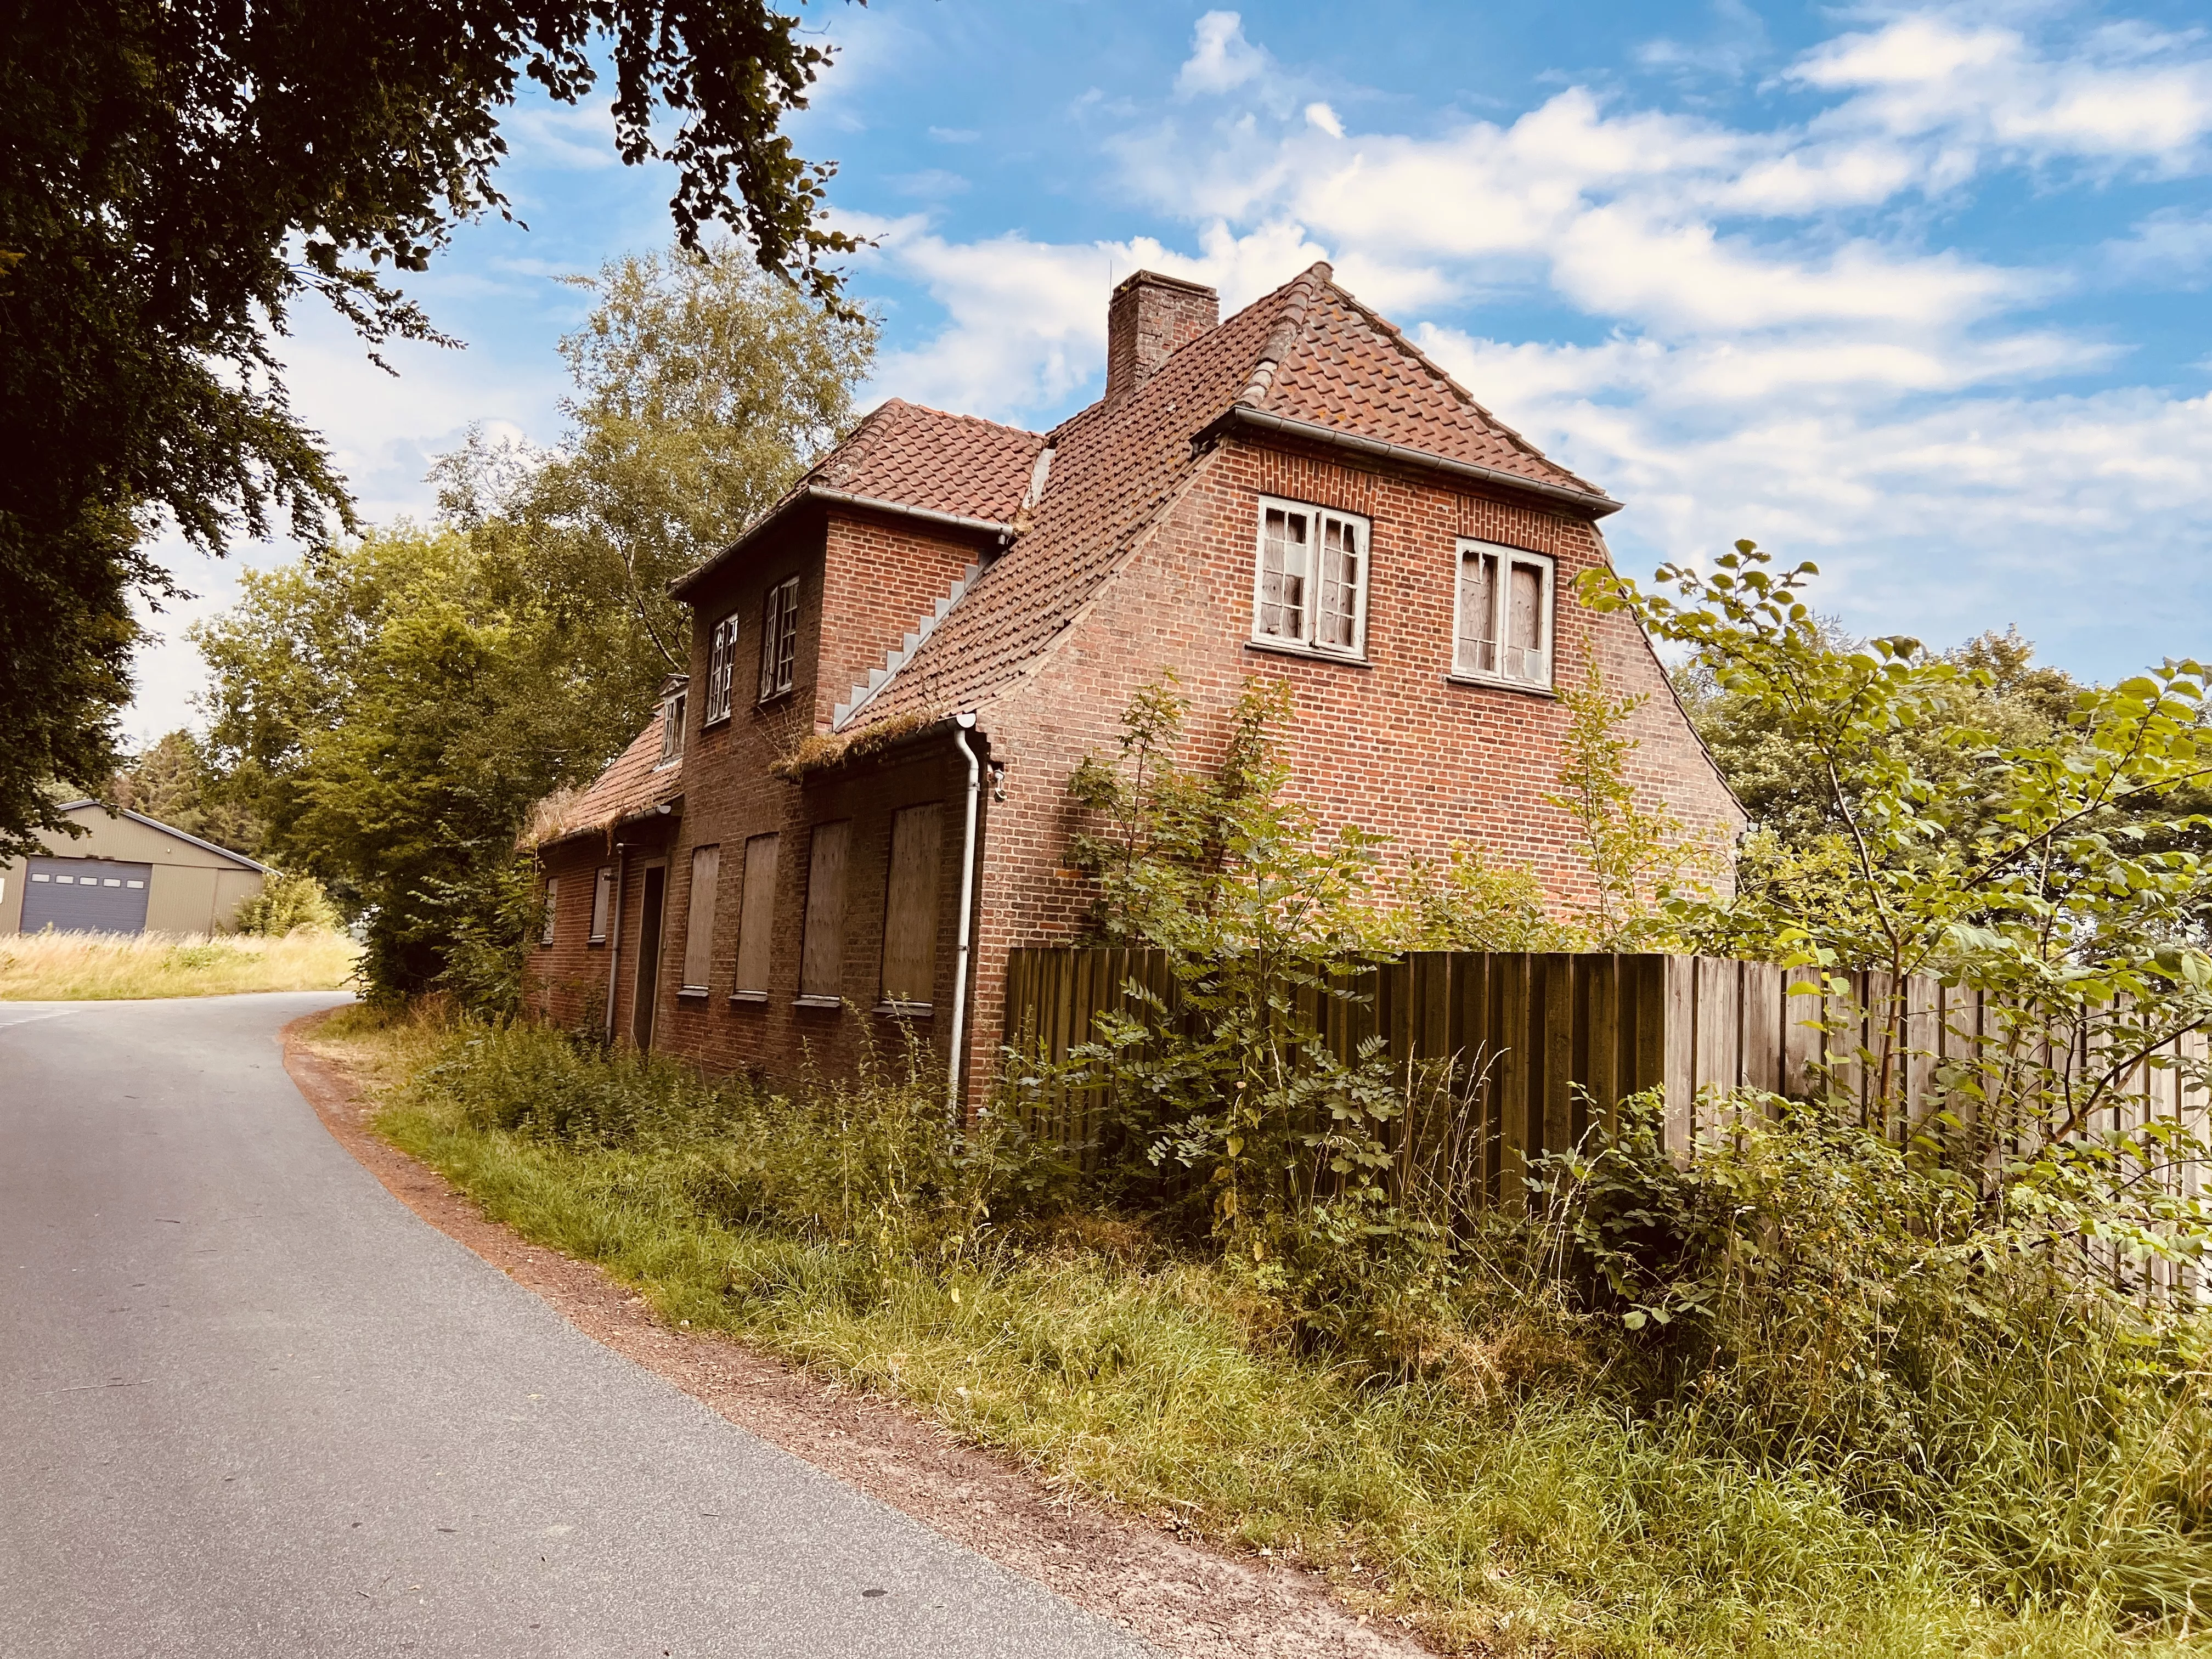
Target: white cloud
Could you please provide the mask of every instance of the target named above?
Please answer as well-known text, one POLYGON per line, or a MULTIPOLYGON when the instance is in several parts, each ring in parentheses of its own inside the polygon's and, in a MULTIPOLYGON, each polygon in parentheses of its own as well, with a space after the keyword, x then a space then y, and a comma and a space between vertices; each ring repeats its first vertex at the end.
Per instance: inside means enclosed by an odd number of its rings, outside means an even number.
POLYGON ((1205 13, 1194 26, 1192 54, 1181 67, 1176 88, 1182 96, 1231 92, 1261 74, 1267 66, 1267 57, 1246 40, 1238 12, 1217 10, 1205 13))
POLYGON ((1809 88, 1856 94, 1827 118, 1829 125, 1919 138, 1945 135, 1971 146, 2041 160, 2137 161, 2176 172, 2200 163, 2202 142, 2212 132, 2212 65, 2194 40, 2126 26, 2104 28, 2055 52, 2043 52, 2012 27, 1966 25, 1934 10, 1902 16, 1875 31, 1844 35, 1808 53, 1790 71, 1790 79, 1809 88))
MULTIPOLYGON (((1140 264, 1218 283, 1232 308, 1328 252, 1345 284, 1401 324, 1505 420, 1632 504, 1609 528, 1626 562, 1702 555, 1747 533, 1793 552, 1837 555, 1826 599, 1866 622, 1946 637, 2008 619, 2076 641, 2091 672, 2142 656, 2128 628, 2175 609, 2157 595, 2202 562, 2190 530, 2212 512, 2212 401, 2184 390, 2120 386, 2084 394, 2067 377, 2109 376, 2130 356, 2121 318, 2088 331, 2045 315, 2052 301, 2129 284, 2194 288, 2212 279, 2212 222, 2191 205, 2148 213, 2125 238, 2021 265, 1942 245, 1940 227, 1995 172, 2072 167, 2095 185, 2122 169, 2148 183, 2203 165, 2212 130, 2212 60, 2201 40, 2116 26, 2081 32, 2062 7, 1963 7, 1893 13, 1802 55, 1774 85, 1826 108, 1764 128, 1571 86, 1516 116, 1395 132, 1354 131, 1224 10, 1203 17, 1170 100, 1134 113, 1108 149, 1121 185, 1186 229, 1185 252, 1146 241, 1058 246, 1012 237, 961 245, 918 228, 884 257, 925 283, 949 319, 937 338, 883 364, 880 386, 1010 418, 1048 418, 1098 374, 1108 283, 1140 264), (1489 341, 1473 321, 1497 302, 1571 313, 1611 333, 1581 344, 1489 341), (2124 545, 2125 563, 2083 554, 2124 545)), ((1644 53, 1670 71, 1735 74, 1767 49, 1755 15, 1726 0, 1712 40, 1644 53)))

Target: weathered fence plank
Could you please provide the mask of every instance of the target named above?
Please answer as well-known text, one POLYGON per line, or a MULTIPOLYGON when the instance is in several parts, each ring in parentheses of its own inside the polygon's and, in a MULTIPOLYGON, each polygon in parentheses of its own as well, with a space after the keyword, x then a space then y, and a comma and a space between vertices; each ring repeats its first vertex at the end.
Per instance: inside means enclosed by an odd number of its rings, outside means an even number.
MULTIPOLYGON (((1959 1169, 1987 1179, 2047 1127, 2042 1116, 1989 1103, 2017 1097, 2023 1071, 2065 1061, 2075 1076, 2099 1060, 2083 1043, 2074 1053, 2026 1053, 2008 1030, 1988 996, 1917 978, 1899 988, 1883 972, 1837 974, 1832 992, 1811 972, 1708 958, 1646 955, 1420 952, 1363 971, 1348 998, 1302 991, 1298 1006, 1331 1051, 1348 1061, 1376 1036, 1408 1084, 1408 1115, 1389 1140, 1402 1176, 1441 1179, 1501 1206, 1521 1206, 1531 1159, 1571 1146, 1629 1095, 1657 1092, 1667 1151, 1686 1160, 1698 1143, 1736 1134, 1739 1089, 1804 1097, 1825 1094, 1899 1144, 1922 1134, 1959 1169)), ((1006 1042, 1034 1073, 1017 1100, 1026 1128, 1094 1162, 1109 1132, 1107 1092, 1065 1070, 1074 1049, 1097 1038, 1100 1014, 1139 1014, 1147 993, 1176 1016, 1180 991, 1167 954, 1156 950, 1036 947, 1012 951, 1005 980, 1006 1042)), ((2212 1103, 2202 1085, 2209 1037, 2191 1030, 2133 1066, 2096 1126, 2114 1130, 2172 1121, 2201 1136, 2212 1127, 2212 1103)), ((2158 1285, 2212 1302, 2212 1273, 2160 1268, 2158 1285)), ((2193 1162, 2171 1173, 2175 1190, 2196 1195, 2205 1175, 2193 1162)))

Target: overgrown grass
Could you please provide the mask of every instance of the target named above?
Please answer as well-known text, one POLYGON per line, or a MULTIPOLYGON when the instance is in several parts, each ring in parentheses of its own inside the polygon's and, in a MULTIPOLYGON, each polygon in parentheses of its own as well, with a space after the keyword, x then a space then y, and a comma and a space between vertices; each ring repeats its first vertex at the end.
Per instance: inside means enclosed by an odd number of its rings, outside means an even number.
POLYGON ((2198 1650, 2185 1620, 2154 1629, 2119 1608, 2093 1572, 1997 1606, 1991 1579, 1942 1529, 1869 1508, 1850 1472, 1741 1455, 1697 1409, 1657 1413, 1543 1355, 1547 1325, 1465 1332, 1470 1362, 1394 1373, 1291 1340, 1262 1277, 1164 1247, 1130 1220, 1068 1210, 1066 1171, 995 1126, 957 1146, 940 1129, 936 1092, 895 1078, 794 1101, 712 1085, 666 1062, 595 1054, 542 1030, 464 1029, 442 1042, 421 1022, 378 1029, 378 1016, 355 1011, 324 1034, 388 1079, 378 1127, 531 1238, 605 1267, 642 1290, 665 1318, 730 1334, 841 1379, 897 1398, 1062 1481, 1211 1537, 1319 1565, 1352 1602, 1411 1620, 1445 1647, 1574 1656, 2148 1656, 2198 1650))
POLYGON ((64 933, 52 932, 10 935, 0 939, 0 1000, 63 1000, 191 997, 252 992, 337 988, 352 976, 360 947, 342 933, 305 931, 283 936, 64 933))

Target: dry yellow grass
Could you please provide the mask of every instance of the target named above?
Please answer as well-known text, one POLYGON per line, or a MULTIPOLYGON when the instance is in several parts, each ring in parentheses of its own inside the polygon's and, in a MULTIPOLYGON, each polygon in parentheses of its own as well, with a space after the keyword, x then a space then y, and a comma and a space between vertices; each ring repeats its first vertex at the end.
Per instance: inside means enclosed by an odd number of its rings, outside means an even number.
POLYGON ((252 992, 337 988, 348 981, 358 962, 360 946, 343 934, 305 931, 285 936, 61 933, 17 934, 0 939, 0 1000, 85 1000, 204 996, 252 992))

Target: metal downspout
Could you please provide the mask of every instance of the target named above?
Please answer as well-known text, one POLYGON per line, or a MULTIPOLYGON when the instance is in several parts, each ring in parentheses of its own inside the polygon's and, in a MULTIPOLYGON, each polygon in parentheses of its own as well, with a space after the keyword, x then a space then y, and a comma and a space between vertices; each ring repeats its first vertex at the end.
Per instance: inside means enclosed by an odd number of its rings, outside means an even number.
POLYGON ((981 768, 968 738, 976 721, 972 713, 957 715, 953 733, 954 744, 967 762, 968 774, 960 885, 956 926, 955 980, 949 1061, 948 1117, 957 1125, 964 1115, 962 1087, 963 1049, 969 997, 975 870, 981 768))
POLYGON ((615 1041, 617 979, 620 948, 623 894, 626 873, 626 845, 617 842, 615 849, 617 854, 617 878, 614 885, 612 909, 608 941, 609 971, 605 1018, 605 1039, 611 1046, 615 1041))

